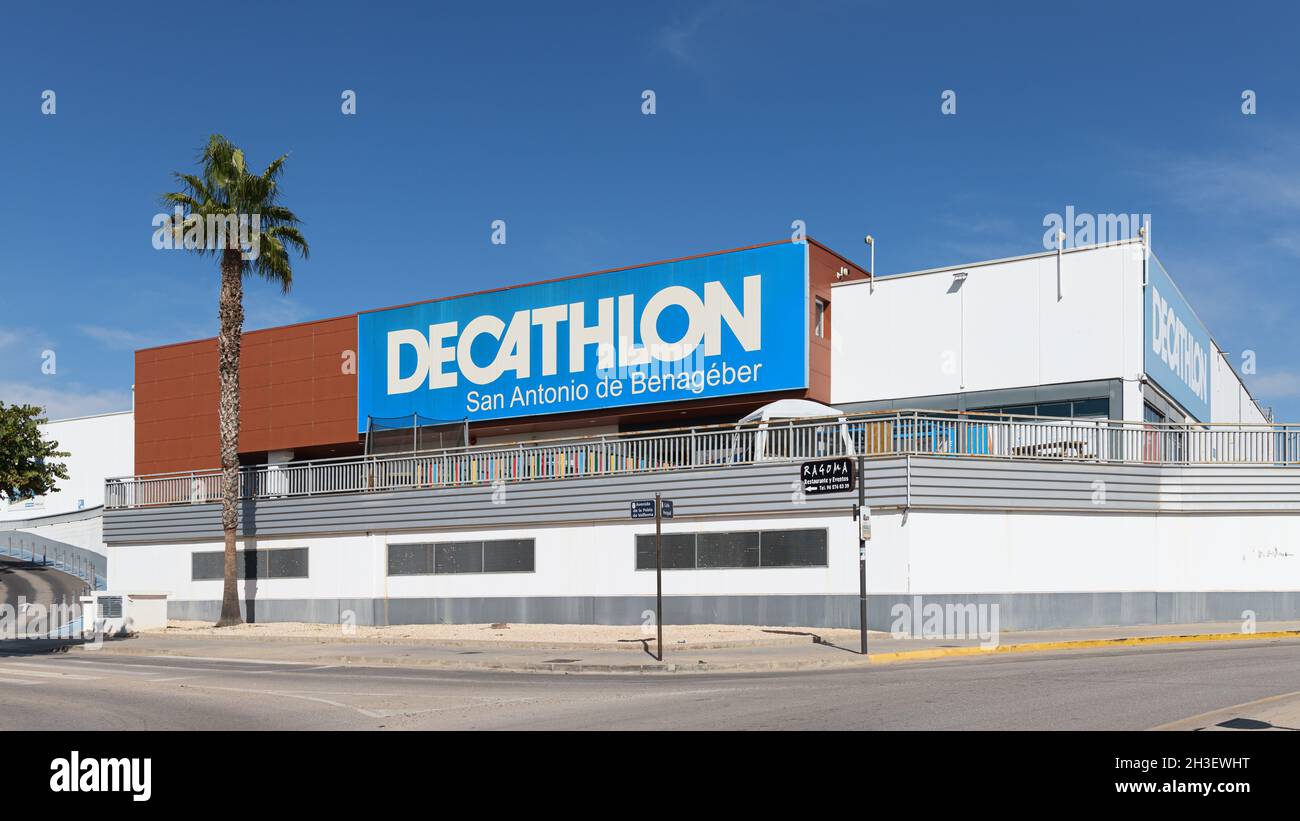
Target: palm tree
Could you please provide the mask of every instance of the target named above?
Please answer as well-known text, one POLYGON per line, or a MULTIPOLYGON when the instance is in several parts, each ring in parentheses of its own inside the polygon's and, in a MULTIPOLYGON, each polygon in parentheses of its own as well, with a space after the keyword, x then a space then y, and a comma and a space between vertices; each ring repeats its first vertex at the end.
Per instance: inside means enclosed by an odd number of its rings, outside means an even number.
POLYGON ((248 172, 243 152, 221 135, 213 134, 200 154, 201 175, 175 173, 184 190, 163 194, 164 203, 179 207, 182 218, 171 225, 179 247, 220 257, 218 361, 220 451, 222 475, 222 523, 224 539, 224 590, 218 627, 242 623, 236 583, 236 542, 239 508, 240 352, 243 323, 243 276, 253 273, 289 292, 293 273, 287 249, 294 249, 306 260, 309 246, 297 228, 298 218, 288 209, 276 204, 278 182, 287 154, 276 159, 259 175, 248 172), (241 222, 249 248, 246 252, 239 237, 241 222))

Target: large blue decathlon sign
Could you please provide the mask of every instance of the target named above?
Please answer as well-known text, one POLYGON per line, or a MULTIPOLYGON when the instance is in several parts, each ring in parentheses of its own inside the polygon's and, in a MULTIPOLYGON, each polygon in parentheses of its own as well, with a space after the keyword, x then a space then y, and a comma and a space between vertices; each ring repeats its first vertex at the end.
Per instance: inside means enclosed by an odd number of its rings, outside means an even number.
POLYGON ((801 388, 808 386, 808 276, 806 243, 780 244, 359 314, 358 430, 365 431, 369 419, 420 416, 441 420, 481 421, 801 388))
POLYGON ((1144 299, 1145 311, 1145 329, 1144 368, 1148 376, 1178 402, 1197 421, 1210 422, 1211 370, 1212 343, 1208 331, 1200 322, 1155 256, 1150 255, 1144 299))

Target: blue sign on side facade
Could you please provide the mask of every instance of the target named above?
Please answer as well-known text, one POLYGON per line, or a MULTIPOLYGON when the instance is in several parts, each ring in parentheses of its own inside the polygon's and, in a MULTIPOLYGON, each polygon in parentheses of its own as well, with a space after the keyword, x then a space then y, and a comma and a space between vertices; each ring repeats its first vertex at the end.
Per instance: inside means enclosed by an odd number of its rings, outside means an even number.
POLYGON ((1147 282, 1144 295, 1145 317, 1145 332, 1144 367, 1147 375, 1180 404, 1196 421, 1207 422, 1211 420, 1210 399, 1213 346, 1208 330, 1202 325, 1161 264, 1153 254, 1149 258, 1147 282))
POLYGON ((358 316, 358 429, 365 432, 369 418, 425 417, 445 421, 502 419, 801 388, 808 386, 808 268, 806 243, 780 244, 365 313, 358 316))

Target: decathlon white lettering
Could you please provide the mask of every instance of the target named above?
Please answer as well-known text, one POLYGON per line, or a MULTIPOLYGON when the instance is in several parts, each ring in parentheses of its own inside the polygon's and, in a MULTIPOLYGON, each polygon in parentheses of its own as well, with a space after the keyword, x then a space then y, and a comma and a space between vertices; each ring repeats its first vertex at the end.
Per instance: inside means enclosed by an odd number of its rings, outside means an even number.
POLYGON ((761 351, 761 274, 744 277, 740 307, 719 281, 704 282, 701 293, 682 285, 668 285, 652 295, 638 314, 636 297, 632 293, 596 299, 596 321, 589 326, 583 301, 515 311, 508 322, 490 313, 473 317, 459 332, 457 321, 429 325, 427 336, 417 329, 398 329, 387 333, 387 392, 391 395, 411 392, 426 382, 429 390, 456 386, 459 374, 478 386, 492 383, 509 370, 520 380, 532 375, 532 327, 540 327, 540 375, 556 376, 562 323, 568 331, 569 373, 585 371, 587 346, 597 346, 597 363, 600 370, 648 365, 654 361, 679 362, 698 352, 702 344, 705 357, 721 355, 724 323, 745 352, 761 351), (686 328, 676 340, 662 340, 658 325, 663 312, 674 307, 682 308, 687 318, 686 328), (473 358, 473 347, 480 336, 489 336, 498 343, 490 361, 482 364, 473 358), (416 357, 412 373, 402 374, 402 347, 411 347, 416 357), (452 370, 444 370, 443 365, 454 362, 452 370))

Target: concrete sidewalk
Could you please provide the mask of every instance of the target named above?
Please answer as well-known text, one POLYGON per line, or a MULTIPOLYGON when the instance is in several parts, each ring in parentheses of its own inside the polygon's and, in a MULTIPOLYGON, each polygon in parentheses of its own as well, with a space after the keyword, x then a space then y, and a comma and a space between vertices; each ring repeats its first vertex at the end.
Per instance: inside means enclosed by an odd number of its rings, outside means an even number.
POLYGON ((1153 728, 1162 731, 1255 731, 1259 730, 1282 731, 1300 731, 1300 692, 1292 692, 1206 713, 1153 728))
POLYGON ((1242 634, 1238 622, 1003 633, 998 647, 982 648, 978 640, 897 639, 883 633, 871 633, 868 657, 859 654, 857 641, 845 642, 844 631, 785 628, 765 628, 771 639, 672 645, 672 629, 665 625, 665 661, 654 659, 654 638, 642 639, 639 627, 626 627, 627 636, 612 641, 555 643, 496 641, 381 640, 342 636, 304 638, 284 636, 269 639, 245 633, 181 634, 162 631, 76 648, 72 652, 120 655, 185 657, 305 665, 397 666, 452 670, 587 673, 645 673, 690 672, 730 673, 838 669, 921 660, 985 658, 993 654, 1115 649, 1208 642, 1300 641, 1300 622, 1259 623, 1255 634, 1242 634))

